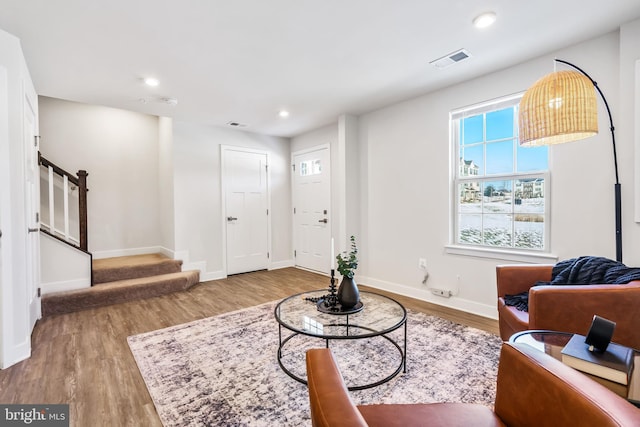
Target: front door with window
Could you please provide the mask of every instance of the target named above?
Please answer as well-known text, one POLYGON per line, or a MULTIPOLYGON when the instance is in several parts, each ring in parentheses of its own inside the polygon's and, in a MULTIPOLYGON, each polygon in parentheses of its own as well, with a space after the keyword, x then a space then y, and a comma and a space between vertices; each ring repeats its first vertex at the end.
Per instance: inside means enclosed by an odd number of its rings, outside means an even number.
POLYGON ((294 153, 292 157, 294 168, 293 189, 294 211, 294 234, 296 255, 295 260, 296 266, 320 272, 328 273, 331 265, 330 254, 331 224, 330 199, 330 156, 328 147, 320 147, 307 151, 294 153))

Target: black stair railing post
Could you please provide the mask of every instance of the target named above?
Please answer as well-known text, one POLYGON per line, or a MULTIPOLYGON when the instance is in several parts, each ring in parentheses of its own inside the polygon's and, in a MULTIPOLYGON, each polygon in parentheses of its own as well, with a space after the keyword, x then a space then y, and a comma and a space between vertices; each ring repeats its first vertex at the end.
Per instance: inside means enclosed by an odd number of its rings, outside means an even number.
POLYGON ((79 203, 79 240, 80 248, 88 252, 88 236, 87 229, 88 225, 87 220, 87 179, 88 173, 84 170, 79 170, 77 174, 79 185, 78 201, 79 203))

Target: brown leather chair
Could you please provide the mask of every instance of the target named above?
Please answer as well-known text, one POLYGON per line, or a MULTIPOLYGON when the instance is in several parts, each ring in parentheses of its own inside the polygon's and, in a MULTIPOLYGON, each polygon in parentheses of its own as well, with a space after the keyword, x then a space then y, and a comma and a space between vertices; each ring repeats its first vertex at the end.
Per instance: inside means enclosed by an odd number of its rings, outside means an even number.
POLYGON ((501 352, 497 380, 497 389, 494 410, 481 405, 460 403, 354 405, 329 349, 312 349, 307 351, 307 372, 312 424, 315 427, 399 426, 403 427, 418 426, 516 426, 521 427, 604 426, 640 426, 640 410, 608 389, 546 354, 525 344, 504 343, 501 352))
POLYGON ((590 327, 594 314, 616 322, 616 326, 612 341, 640 350, 640 281, 634 281, 624 285, 572 285, 532 286, 538 281, 550 281, 553 265, 501 265, 496 267, 498 300, 499 327, 501 338, 506 341, 515 333, 525 330, 538 329, 561 331, 586 335, 590 327), (528 312, 520 311, 515 307, 505 305, 504 299, 505 295, 515 295, 527 291, 529 292, 528 312))

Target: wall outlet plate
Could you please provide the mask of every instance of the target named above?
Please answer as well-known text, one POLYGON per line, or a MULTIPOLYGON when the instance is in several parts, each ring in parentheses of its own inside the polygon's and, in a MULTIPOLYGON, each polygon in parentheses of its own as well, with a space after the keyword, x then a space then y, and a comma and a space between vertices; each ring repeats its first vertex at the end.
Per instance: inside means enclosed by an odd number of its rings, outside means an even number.
POLYGON ((442 289, 432 288, 431 290, 432 294, 443 297, 449 298, 451 295, 451 291, 442 289))

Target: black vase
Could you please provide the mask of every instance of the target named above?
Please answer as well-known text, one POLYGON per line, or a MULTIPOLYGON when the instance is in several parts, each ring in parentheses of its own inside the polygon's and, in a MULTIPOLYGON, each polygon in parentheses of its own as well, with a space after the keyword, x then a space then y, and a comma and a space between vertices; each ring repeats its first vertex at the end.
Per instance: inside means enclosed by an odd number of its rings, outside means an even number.
POLYGON ((338 289, 337 296, 338 301, 343 309, 350 309, 356 305, 359 301, 359 291, 354 279, 353 278, 343 277, 343 278, 338 289))

